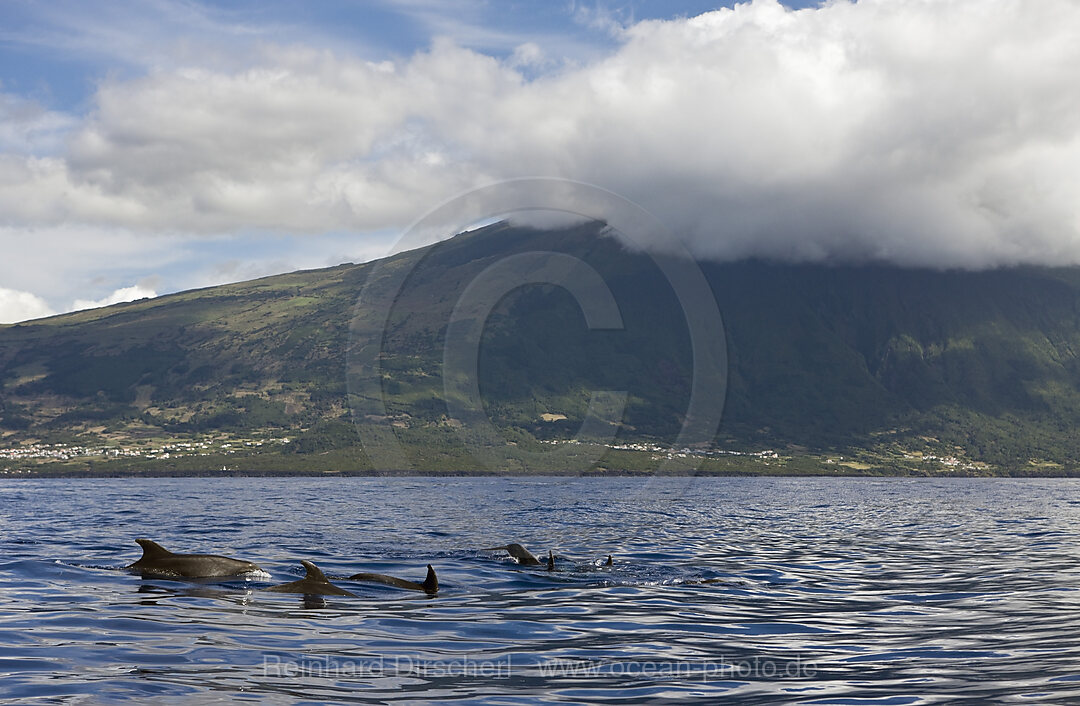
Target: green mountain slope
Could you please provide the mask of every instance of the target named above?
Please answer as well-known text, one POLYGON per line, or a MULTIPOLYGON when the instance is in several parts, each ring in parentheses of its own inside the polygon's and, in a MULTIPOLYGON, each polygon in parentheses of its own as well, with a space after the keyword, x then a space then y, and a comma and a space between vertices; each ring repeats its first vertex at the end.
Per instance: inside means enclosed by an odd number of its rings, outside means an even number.
MULTIPOLYGON (((622 328, 589 330, 579 304, 561 287, 528 284, 501 298, 488 319, 479 349, 478 382, 486 413, 506 440, 526 452, 540 452, 573 437, 585 418, 592 390, 626 392, 626 410, 609 444, 672 445, 682 426, 693 383, 690 332, 673 289, 650 256, 627 252, 595 223, 551 232, 496 224, 386 261, 299 272, 0 328, 0 446, 10 451, 58 443, 111 450, 114 463, 143 464, 171 444, 170 464, 181 469, 227 465, 285 468, 364 468, 367 425, 393 430, 412 468, 471 468, 477 465, 446 402, 442 368, 450 313, 476 278, 513 254, 543 251, 571 254, 599 272, 618 305, 622 328), (374 350, 379 370, 353 369, 352 375, 378 375, 382 414, 376 416, 346 369, 350 361, 369 360, 374 350), (204 456, 184 454, 178 444, 213 439, 204 456), (146 451, 125 461, 132 447, 146 451), (397 279, 401 290, 382 286, 397 279)), ((716 447, 744 451, 769 447, 822 461, 839 453, 863 459, 845 468, 918 468, 928 456, 990 463, 995 469, 1072 471, 1080 461, 1080 447, 1072 432, 1080 417, 1080 269, 1012 269, 975 273, 745 262, 701 265, 724 318, 729 362, 725 409, 716 447)), ((657 453, 611 450, 599 466, 649 466, 657 453)), ((28 464, 0 456, 0 468, 28 464)))

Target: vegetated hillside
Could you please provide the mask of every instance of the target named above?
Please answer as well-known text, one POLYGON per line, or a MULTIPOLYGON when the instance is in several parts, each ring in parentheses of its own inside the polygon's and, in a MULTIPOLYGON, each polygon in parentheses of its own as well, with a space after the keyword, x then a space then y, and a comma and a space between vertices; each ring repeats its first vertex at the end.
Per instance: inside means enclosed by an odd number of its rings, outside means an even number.
MULTIPOLYGON (((678 299, 650 256, 627 252, 596 223, 549 232, 497 224, 386 261, 288 274, 0 328, 0 429, 8 446, 32 440, 104 440, 121 445, 133 440, 213 433, 289 436, 289 454, 310 454, 345 448, 358 466, 366 463, 352 419, 346 371, 351 323, 358 333, 353 352, 376 346, 381 374, 387 419, 360 422, 390 422, 418 466, 431 467, 469 456, 443 398, 442 365, 449 314, 476 277, 511 254, 554 250, 585 260, 602 276, 619 306, 623 328, 588 329, 580 305, 560 287, 528 284, 502 299, 487 321, 477 367, 486 413, 510 441, 525 448, 575 435, 594 390, 626 391, 628 401, 617 439, 672 443, 680 430, 692 387, 690 336, 678 299), (388 273, 403 277, 401 291, 357 301, 371 277, 373 293, 388 273)), ((1080 420, 1080 271, 1014 268, 978 273, 743 262, 702 265, 723 315, 730 363, 725 414, 717 443, 730 448, 785 447, 956 451, 972 458, 1015 468, 1037 459, 1075 467, 1080 449, 1072 430, 1080 420)))
POLYGON ((0 373, 3 377, 3 427, 41 439, 92 429, 137 437, 158 433, 305 426, 342 414, 345 395, 343 362, 349 311, 355 299, 354 281, 363 268, 343 266, 188 292, 0 328, 0 373))

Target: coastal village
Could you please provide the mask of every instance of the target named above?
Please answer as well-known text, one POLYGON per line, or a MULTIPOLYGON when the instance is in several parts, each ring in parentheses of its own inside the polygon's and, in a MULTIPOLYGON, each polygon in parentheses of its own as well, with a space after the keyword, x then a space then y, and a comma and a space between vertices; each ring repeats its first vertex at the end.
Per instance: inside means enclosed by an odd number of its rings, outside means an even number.
MULTIPOLYGON (((100 470, 111 461, 142 459, 151 462, 203 457, 252 457, 261 453, 285 451, 292 440, 288 437, 243 438, 220 435, 203 438, 142 441, 110 444, 50 443, 31 440, 0 447, 0 475, 32 475, 54 464, 92 463, 100 470)), ((639 441, 603 444, 608 450, 645 455, 650 461, 682 459, 697 463, 727 459, 735 463, 741 460, 750 465, 781 468, 788 466, 793 459, 809 460, 819 464, 819 472, 842 474, 872 472, 876 462, 898 461, 911 470, 950 474, 984 474, 992 469, 988 464, 948 455, 914 452, 860 459, 833 454, 803 456, 782 453, 774 449, 742 450, 708 447, 671 448, 660 444, 639 441)), ((586 443, 576 439, 542 441, 548 445, 580 445, 586 443)))
POLYGON ((290 438, 248 439, 244 440, 211 438, 201 440, 138 444, 131 446, 111 446, 107 445, 91 446, 75 444, 34 442, 16 446, 0 447, 0 473, 15 473, 26 470, 25 466, 59 462, 97 459, 104 460, 127 458, 131 459, 164 460, 190 456, 231 455, 239 453, 252 453, 265 446, 290 444, 290 438))

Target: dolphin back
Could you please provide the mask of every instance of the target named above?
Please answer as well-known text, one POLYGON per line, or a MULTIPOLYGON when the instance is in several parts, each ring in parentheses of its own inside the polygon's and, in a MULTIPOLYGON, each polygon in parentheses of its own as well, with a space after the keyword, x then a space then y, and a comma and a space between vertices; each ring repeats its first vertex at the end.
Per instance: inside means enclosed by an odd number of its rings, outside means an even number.
POLYGON ((263 589, 270 592, 295 593, 309 595, 324 595, 355 596, 355 594, 340 588, 331 583, 320 569, 310 561, 302 560, 301 563, 306 570, 305 578, 292 582, 273 586, 263 589))
POLYGON ((198 554, 177 554, 166 549, 152 540, 141 538, 135 540, 143 550, 143 555, 135 562, 126 568, 140 571, 145 575, 167 577, 201 578, 231 576, 262 571, 259 566, 251 562, 218 555, 198 554))
POLYGON ((518 561, 519 564, 526 565, 540 565, 540 560, 522 545, 518 543, 512 543, 504 546, 482 549, 479 551, 507 551, 511 557, 518 561))
POLYGON ((434 569, 430 563, 427 567, 427 573, 423 582, 418 582, 378 573, 366 572, 358 573, 349 577, 350 580, 368 582, 373 582, 404 589, 422 591, 431 594, 437 593, 439 589, 438 579, 434 569))
POLYGON ((509 554, 518 561, 521 565, 540 565, 540 560, 521 544, 515 543, 510 543, 506 548, 509 554))

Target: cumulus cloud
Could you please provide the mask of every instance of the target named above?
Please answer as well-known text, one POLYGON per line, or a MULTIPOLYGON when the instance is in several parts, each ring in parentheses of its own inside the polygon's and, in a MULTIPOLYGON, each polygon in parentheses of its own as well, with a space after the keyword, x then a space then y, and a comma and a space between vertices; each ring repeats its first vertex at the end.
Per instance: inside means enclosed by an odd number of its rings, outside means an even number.
POLYGON ((48 305, 44 300, 32 293, 4 288, 0 288, 0 324, 10 324, 50 316, 56 313, 48 305))
POLYGON ((301 47, 265 47, 242 69, 194 65, 101 83, 92 113, 70 130, 62 155, 8 153, 0 156, 0 219, 13 228, 72 223, 146 231, 219 233, 252 228, 315 232, 402 227, 445 199, 480 184, 523 175, 557 176, 594 183, 629 198, 656 214, 700 256, 719 259, 753 256, 812 261, 872 261, 914 265, 980 267, 1019 263, 1080 264, 1080 5, 1072 0, 833 0, 817 8, 791 11, 772 0, 755 1, 691 18, 642 22, 621 28, 619 47, 604 59, 527 78, 519 66, 544 54, 530 46, 504 62, 444 41, 404 61, 376 63, 301 47))
POLYGON ((76 299, 72 304, 70 311, 77 311, 108 306, 120 303, 130 302, 145 298, 153 298, 158 295, 154 290, 140 285, 135 285, 118 289, 103 299, 97 300, 76 299))

